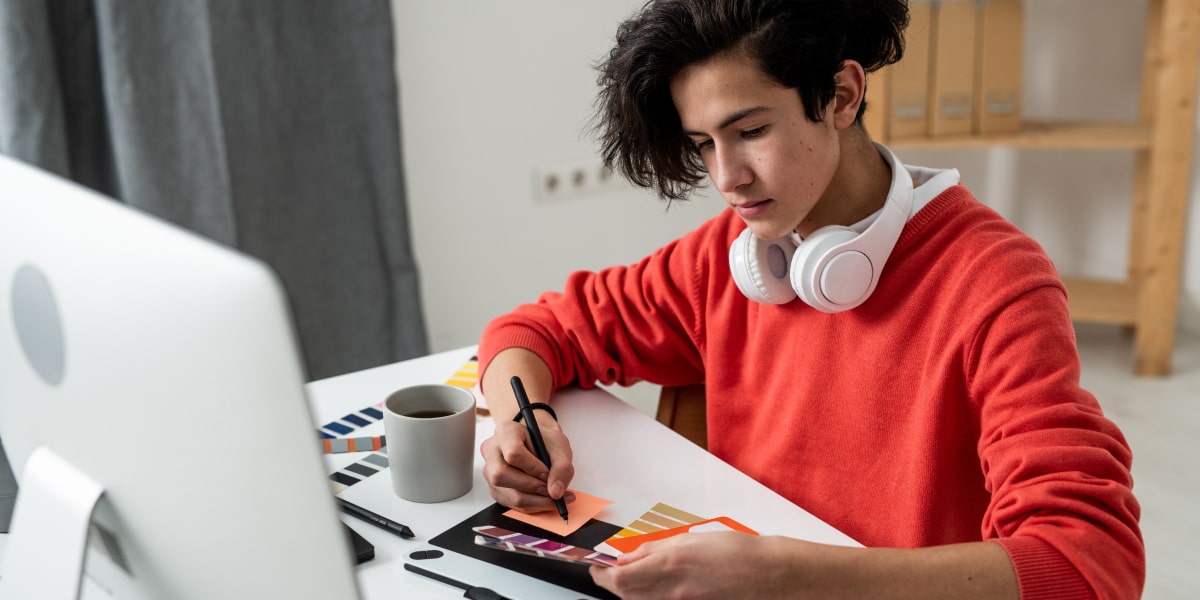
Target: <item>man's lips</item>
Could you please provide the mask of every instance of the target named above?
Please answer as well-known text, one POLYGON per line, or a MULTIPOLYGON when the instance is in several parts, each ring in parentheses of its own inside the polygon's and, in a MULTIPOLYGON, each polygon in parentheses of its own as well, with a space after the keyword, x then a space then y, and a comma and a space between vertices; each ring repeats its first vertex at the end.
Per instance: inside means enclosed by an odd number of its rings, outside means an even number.
POLYGON ((734 209, 742 218, 748 218, 756 216, 765 212, 773 200, 771 198, 759 201, 743 203, 734 205, 734 209))

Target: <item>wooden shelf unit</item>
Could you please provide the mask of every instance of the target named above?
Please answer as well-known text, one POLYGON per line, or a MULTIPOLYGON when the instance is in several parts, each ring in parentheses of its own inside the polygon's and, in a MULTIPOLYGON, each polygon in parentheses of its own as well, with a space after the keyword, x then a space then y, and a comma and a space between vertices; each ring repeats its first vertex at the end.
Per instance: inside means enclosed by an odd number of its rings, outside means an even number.
POLYGON ((1133 122, 1024 122, 1019 132, 1002 135, 898 138, 886 142, 894 148, 975 148, 1008 147, 1029 149, 1096 150, 1127 149, 1133 152, 1134 185, 1127 278, 1121 282, 1064 276, 1070 299, 1071 316, 1076 321, 1112 323, 1131 327, 1134 333, 1134 370, 1138 375, 1159 376, 1170 373, 1177 316, 1196 115, 1196 95, 1200 57, 1200 0, 1148 0, 1139 121, 1133 122))
POLYGON ((1120 149, 1149 150, 1151 142, 1151 126, 1137 122, 1058 122, 1026 121, 1021 124, 1021 130, 1014 133, 983 135, 952 135, 933 137, 909 137, 892 140, 890 144, 897 147, 914 148, 977 148, 1008 147, 1028 149, 1120 149))

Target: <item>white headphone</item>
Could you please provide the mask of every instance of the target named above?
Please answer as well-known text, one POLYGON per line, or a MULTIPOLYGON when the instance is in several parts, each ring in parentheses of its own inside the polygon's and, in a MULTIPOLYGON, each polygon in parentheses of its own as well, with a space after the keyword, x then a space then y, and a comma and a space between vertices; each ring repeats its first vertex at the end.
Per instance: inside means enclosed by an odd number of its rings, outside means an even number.
POLYGON ((768 241, 759 240, 746 228, 730 247, 730 266, 735 282, 744 295, 758 303, 783 304, 799 297, 812 307, 827 313, 834 313, 854 308, 866 301, 876 287, 881 272, 911 213, 914 194, 912 177, 890 150, 876 142, 877 149, 890 163, 892 174, 891 186, 883 208, 875 221, 860 234, 850 227, 835 225, 822 227, 803 240, 796 234, 768 241))

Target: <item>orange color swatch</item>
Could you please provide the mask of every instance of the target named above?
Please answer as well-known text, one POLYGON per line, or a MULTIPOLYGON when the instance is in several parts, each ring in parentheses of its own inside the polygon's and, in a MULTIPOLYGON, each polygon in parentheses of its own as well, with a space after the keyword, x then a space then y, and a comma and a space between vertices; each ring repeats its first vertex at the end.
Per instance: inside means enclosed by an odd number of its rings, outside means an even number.
POLYGON ((621 538, 611 538, 605 542, 620 554, 631 552, 644 543, 663 539, 685 533, 696 533, 720 531, 737 531, 753 535, 759 535, 755 531, 728 517, 719 517, 673 528, 640 535, 621 538))
POLYGON ((554 510, 535 513, 524 513, 511 509, 504 513, 505 516, 562 536, 566 536, 576 531, 613 502, 577 490, 571 489, 575 496, 575 500, 567 504, 569 522, 564 522, 558 512, 554 510))

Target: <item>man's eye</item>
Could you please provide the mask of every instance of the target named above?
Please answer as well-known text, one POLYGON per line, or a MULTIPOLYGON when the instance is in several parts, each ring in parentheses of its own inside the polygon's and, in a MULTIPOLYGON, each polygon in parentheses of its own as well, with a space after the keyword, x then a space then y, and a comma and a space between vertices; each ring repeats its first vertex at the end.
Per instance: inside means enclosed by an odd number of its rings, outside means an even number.
POLYGON ((765 134, 767 128, 765 125, 752 129, 741 132, 743 138, 751 139, 759 137, 765 134))

